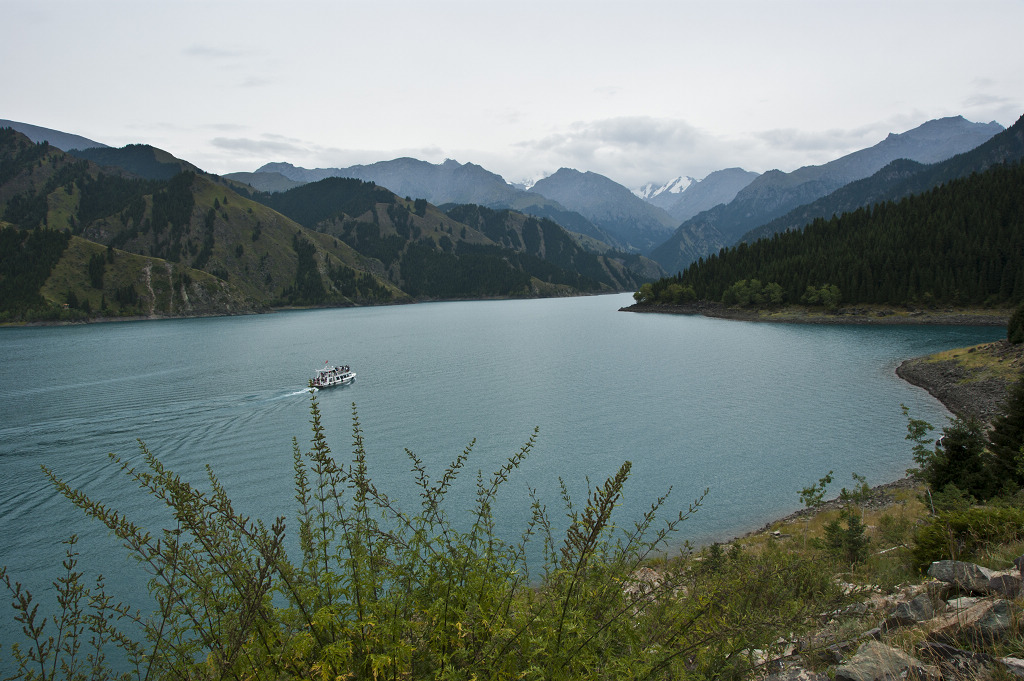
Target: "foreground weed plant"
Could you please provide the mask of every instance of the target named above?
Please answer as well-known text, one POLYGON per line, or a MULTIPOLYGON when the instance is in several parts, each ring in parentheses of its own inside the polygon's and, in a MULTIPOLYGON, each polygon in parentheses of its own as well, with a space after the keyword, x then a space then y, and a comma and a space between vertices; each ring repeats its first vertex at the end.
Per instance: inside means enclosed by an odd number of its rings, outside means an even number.
POLYGON ((515 543, 495 534, 494 507, 498 491, 533 450, 537 432, 489 478, 477 473, 475 505, 469 530, 458 529, 446 514, 444 500, 470 458, 473 442, 434 480, 416 455, 407 450, 421 501, 415 513, 403 510, 369 478, 361 426, 353 404, 351 463, 338 464, 326 440, 316 397, 311 397, 312 441, 306 453, 293 441, 294 475, 299 552, 292 557, 285 552, 285 518, 268 525, 237 513, 221 483, 208 467, 209 491, 199 490, 170 471, 141 443, 146 468, 140 470, 112 454, 125 474, 173 513, 171 526, 154 535, 45 470, 55 487, 88 515, 107 525, 148 573, 156 610, 145 615, 106 596, 102 580, 88 588, 77 566, 74 536, 68 543, 66 574, 57 584, 57 615, 40 618, 33 596, 3 570, 0 575, 11 596, 15 620, 22 625, 26 640, 6 647, 21 679, 455 679, 698 678, 747 673, 783 631, 795 632, 819 604, 804 595, 829 591, 818 570, 804 571, 802 580, 779 581, 795 572, 781 560, 748 564, 735 555, 712 570, 687 568, 687 561, 675 561, 654 579, 638 580, 641 567, 700 505, 704 495, 666 521, 657 520, 668 495, 658 498, 641 518, 621 527, 611 520, 631 468, 628 461, 603 484, 591 489, 582 508, 575 505, 562 482, 567 530, 561 534, 533 490, 531 518, 515 543), (543 564, 532 574, 525 558, 531 539, 542 543, 543 564), (772 595, 766 605, 751 602, 757 593, 772 595), (765 622, 748 609, 758 606, 765 622))

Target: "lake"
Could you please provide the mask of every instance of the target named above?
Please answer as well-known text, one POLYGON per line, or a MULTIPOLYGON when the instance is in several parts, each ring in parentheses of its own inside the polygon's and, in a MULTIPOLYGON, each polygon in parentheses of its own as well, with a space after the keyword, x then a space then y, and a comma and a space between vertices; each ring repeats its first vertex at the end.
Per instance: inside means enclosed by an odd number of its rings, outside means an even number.
POLYGON ((339 460, 351 452, 352 404, 356 404, 375 483, 412 508, 417 501, 405 447, 417 453, 437 475, 475 438, 468 470, 449 500, 452 516, 472 506, 476 471, 493 472, 539 428, 535 450, 502 491, 499 531, 517 537, 528 515, 532 487, 555 515, 560 507, 559 476, 583 502, 587 480, 599 485, 627 459, 634 464, 618 520, 626 523, 672 486, 668 509, 681 509, 708 487, 705 505, 676 538, 699 544, 734 537, 799 508, 798 491, 834 469, 833 497, 858 472, 874 485, 900 478, 912 462, 901 403, 915 416, 941 427, 949 414, 933 397, 895 377, 894 368, 907 357, 1004 338, 1005 329, 994 327, 785 325, 619 312, 632 298, 623 294, 565 299, 453 302, 387 307, 297 311, 251 316, 0 329, 0 518, 0 559, 14 577, 42 594, 58 573, 65 538, 74 531, 80 535, 81 566, 131 590, 145 582, 137 567, 125 561, 116 541, 51 488, 40 465, 157 531, 160 518, 106 455, 111 451, 140 464, 139 438, 170 468, 200 484, 209 463, 242 512, 270 520, 282 514, 293 518, 292 437, 306 447, 310 438, 308 380, 323 363, 349 364, 359 375, 354 385, 318 392, 330 443, 339 460))

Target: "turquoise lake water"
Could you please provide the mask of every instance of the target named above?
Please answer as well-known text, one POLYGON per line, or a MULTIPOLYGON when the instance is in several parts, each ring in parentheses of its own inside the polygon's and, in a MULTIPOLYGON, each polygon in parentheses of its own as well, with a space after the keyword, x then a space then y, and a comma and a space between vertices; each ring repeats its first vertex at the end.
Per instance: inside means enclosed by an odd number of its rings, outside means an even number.
POLYGON ((676 538, 699 544, 736 536, 799 508, 798 491, 834 469, 834 494, 857 472, 874 485, 901 477, 912 461, 900 404, 939 427, 949 414, 925 392, 898 379, 893 371, 902 359, 1001 338, 1006 330, 992 327, 782 325, 620 312, 633 299, 626 294, 568 299, 434 303, 391 307, 300 311, 237 317, 0 329, 0 560, 18 580, 42 593, 57 575, 66 536, 80 534, 81 566, 130 591, 143 585, 146 576, 123 558, 116 541, 53 490, 39 469, 44 464, 69 482, 157 530, 161 519, 106 457, 110 451, 140 463, 139 438, 169 467, 199 484, 209 463, 242 512, 267 519, 293 515, 292 437, 308 445, 309 398, 304 385, 323 362, 352 365, 357 383, 318 394, 332 448, 339 459, 350 453, 352 404, 356 403, 375 483, 412 507, 417 501, 404 448, 412 449, 438 474, 476 437, 467 474, 450 499, 452 516, 472 506, 476 470, 494 471, 540 427, 534 453, 503 489, 499 531, 517 537, 529 513, 529 488, 534 488, 553 514, 560 508, 559 476, 582 501, 587 479, 598 485, 628 459, 634 465, 618 521, 636 517, 671 486, 670 508, 683 508, 706 487, 711 489, 704 506, 676 538))

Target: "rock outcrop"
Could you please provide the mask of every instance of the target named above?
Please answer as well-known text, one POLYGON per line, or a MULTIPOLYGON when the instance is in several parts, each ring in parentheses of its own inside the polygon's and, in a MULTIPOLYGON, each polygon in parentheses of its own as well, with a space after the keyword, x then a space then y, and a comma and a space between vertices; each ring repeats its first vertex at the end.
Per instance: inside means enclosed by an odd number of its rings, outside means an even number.
MULTIPOLYGON (((868 630, 857 639, 821 646, 810 638, 801 659, 827 665, 828 671, 804 669, 795 655, 775 662, 783 668, 765 677, 771 681, 813 681, 830 678, 840 681, 879 681, 899 678, 941 681, 957 681, 980 678, 1024 678, 1024 661, 1013 657, 998 657, 990 653, 1011 638, 1020 638, 1024 610, 1020 598, 1024 584, 1019 569, 996 572, 982 566, 959 561, 936 561, 929 569, 930 581, 904 588, 896 598, 874 594, 858 609, 848 608, 842 614, 853 613, 868 618, 880 615, 882 620, 878 627, 868 630), (918 640, 912 651, 902 650, 891 645, 891 640, 918 640), (897 630, 912 629, 917 633, 892 638, 897 630), (808 655, 817 646, 815 655, 808 655)), ((1023 556, 1015 564, 1024 565, 1023 556)))

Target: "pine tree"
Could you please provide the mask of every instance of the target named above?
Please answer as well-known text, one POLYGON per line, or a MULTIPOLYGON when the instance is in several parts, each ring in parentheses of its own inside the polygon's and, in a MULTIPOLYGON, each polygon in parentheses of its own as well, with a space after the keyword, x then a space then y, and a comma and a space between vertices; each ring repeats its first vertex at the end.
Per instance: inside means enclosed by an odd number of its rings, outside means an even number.
POLYGON ((988 436, 988 447, 994 458, 994 464, 997 479, 1019 486, 1024 485, 1024 454, 1021 449, 1024 445, 1024 378, 1012 386, 1000 414, 993 422, 993 426, 988 436))
POLYGON ((1014 312, 1010 318, 1007 325, 1007 338, 1010 343, 1017 344, 1024 342, 1024 305, 1020 305, 1014 312))

